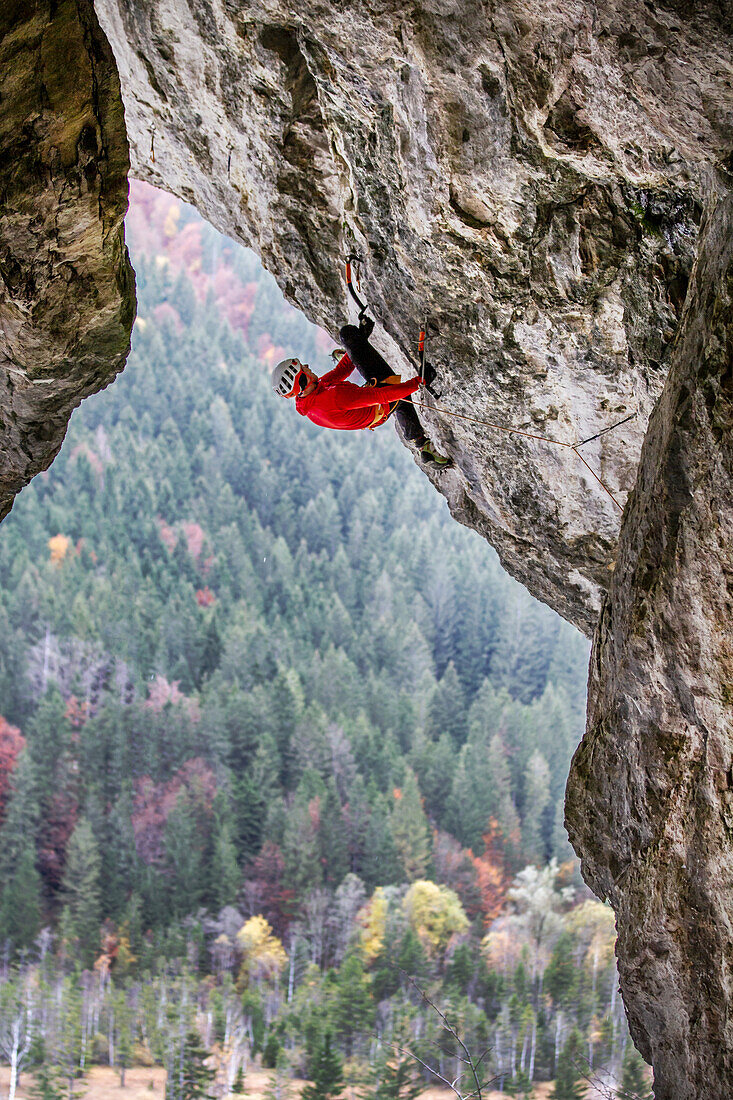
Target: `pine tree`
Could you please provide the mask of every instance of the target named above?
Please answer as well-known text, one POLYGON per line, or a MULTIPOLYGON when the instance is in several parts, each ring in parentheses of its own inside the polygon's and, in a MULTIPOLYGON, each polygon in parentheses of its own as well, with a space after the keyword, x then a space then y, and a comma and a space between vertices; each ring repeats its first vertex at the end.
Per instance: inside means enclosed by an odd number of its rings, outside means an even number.
POLYGON ((61 920, 63 937, 68 944, 73 946, 78 958, 87 966, 94 960, 99 949, 101 914, 101 905, 99 887, 101 860, 99 850, 89 822, 86 818, 81 818, 75 827, 68 844, 65 870, 62 885, 62 895, 65 902, 61 920))
POLYGON ((437 740, 443 734, 448 734, 456 747, 460 746, 466 738, 467 722, 465 696, 453 662, 450 661, 441 680, 434 690, 430 704, 426 721, 426 731, 433 740, 437 740))
POLYGON ((235 846, 231 838, 231 832, 229 822, 225 819, 218 822, 218 827, 215 834, 213 856, 211 864, 211 884, 210 891, 213 908, 218 910, 235 902, 241 881, 241 876, 237 862, 235 846))
POLYGON ((290 1094, 289 1084, 291 1073, 284 1051, 279 1048, 274 1065, 274 1071, 264 1095, 264 1100, 287 1100, 290 1094))
POLYGON ((62 1100, 63 1088, 60 1079, 60 1073, 57 1067, 44 1060, 35 1068, 31 1082, 26 1085, 26 1095, 29 1100, 62 1100))
POLYGON ((33 942, 39 931, 41 922, 41 880, 35 865, 35 847, 30 840, 23 848, 14 869, 2 890, 2 899, 0 903, 0 937, 9 939, 17 947, 27 947, 33 942))
POLYGON ((504 1084, 504 1092, 508 1095, 513 1097, 517 1100, 533 1100, 535 1093, 533 1085, 525 1071, 518 1070, 515 1076, 504 1084))
POLYGON ((173 915, 180 916, 195 910, 202 901, 205 888, 205 877, 203 871, 203 848, 207 838, 202 832, 201 823, 196 814, 196 807, 183 789, 178 795, 176 802, 165 823, 165 840, 166 858, 169 881, 169 900, 173 915))
POLYGON ((114 1016, 114 1023, 116 1036, 115 1049, 117 1067, 120 1078, 120 1086, 125 1087, 125 1075, 132 1058, 134 1043, 134 1030, 135 1026, 134 1012, 123 987, 112 991, 110 1000, 114 1016))
POLYGON ((363 960, 359 952, 351 951, 345 958, 338 973, 336 997, 333 1008, 333 1019, 339 1034, 345 1043, 347 1056, 351 1056, 355 1037, 360 1033, 368 1033, 373 1026, 375 1007, 371 997, 370 978, 365 972, 363 960))
POLYGON ((407 768, 403 787, 399 792, 395 791, 395 803, 392 815, 392 833, 394 844, 403 867, 407 881, 413 882, 424 877, 430 860, 431 848, 427 821, 422 805, 422 801, 416 778, 411 769, 407 768))
POLYGON ((629 1042, 625 1052, 623 1064, 621 1088, 617 1094, 619 1100, 653 1100, 653 1093, 648 1083, 646 1066, 640 1055, 631 1042, 629 1042))
POLYGON ((176 1096, 176 1100, 213 1100, 211 1089, 212 1083, 215 1077, 215 1071, 206 1065, 207 1054, 198 1031, 194 1028, 190 1028, 186 1035, 183 1047, 180 1083, 176 1096))
MULTIPOLYGON (((245 859, 256 854, 261 845, 267 806, 266 798, 263 794, 257 776, 248 773, 240 779, 235 779, 233 785, 233 800, 236 819, 236 846, 240 858, 245 859)), ((274 740, 272 746, 274 750, 274 740)))
POLYGON ((6 882, 14 874, 22 854, 29 844, 35 844, 39 823, 40 814, 37 793, 38 789, 36 769, 27 746, 18 756, 12 778, 12 786, 6 814, 0 833, 0 882, 6 882))
POLYGON ((546 858, 545 813, 550 797, 550 777, 548 764, 544 756, 536 750, 529 759, 524 776, 524 803, 522 819, 522 842, 525 859, 531 863, 544 863, 546 858))
POLYGON ((376 1100, 417 1100, 424 1092, 424 1084, 417 1077, 413 1061, 396 1052, 385 1061, 379 1072, 379 1080, 373 1095, 376 1100))
POLYGON ((587 1086, 582 1077, 582 1066, 581 1037, 577 1030, 573 1028, 558 1059, 555 1081, 552 1090, 549 1095, 549 1100, 583 1100, 587 1092, 587 1086))
POLYGON ((393 835, 391 814, 387 798, 377 793, 372 785, 368 790, 369 817, 362 848, 363 855, 361 863, 354 866, 369 888, 403 881, 403 874, 393 835))
POLYGON ((348 847, 348 835, 345 826, 344 816, 334 780, 330 779, 327 785, 326 792, 320 804, 320 822, 319 835, 325 882, 332 888, 336 887, 350 870, 348 847))
POLYGON ((552 999, 554 1007, 565 1007, 571 1004, 576 994, 578 983, 578 969, 573 954, 573 942, 571 936, 567 933, 562 933, 553 949, 550 961, 545 971, 544 982, 545 989, 552 999))
POLYGON ((302 1100, 330 1100, 340 1095, 344 1087, 343 1068, 341 1059, 336 1051, 331 1048, 331 1034, 326 1032, 316 1054, 311 1072, 312 1084, 306 1086, 302 1092, 302 1100))

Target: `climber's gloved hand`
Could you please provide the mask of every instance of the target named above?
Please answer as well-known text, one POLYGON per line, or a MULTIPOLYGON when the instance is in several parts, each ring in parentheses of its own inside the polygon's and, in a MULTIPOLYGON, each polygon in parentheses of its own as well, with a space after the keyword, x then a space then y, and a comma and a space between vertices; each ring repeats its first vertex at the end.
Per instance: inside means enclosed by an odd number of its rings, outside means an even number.
POLYGON ((366 316, 362 316, 359 320, 359 327, 361 335, 368 339, 372 333, 375 326, 374 320, 366 316))
POLYGON ((437 375, 437 371, 433 364, 426 361, 423 366, 424 380, 422 384, 429 387, 436 379, 437 375))

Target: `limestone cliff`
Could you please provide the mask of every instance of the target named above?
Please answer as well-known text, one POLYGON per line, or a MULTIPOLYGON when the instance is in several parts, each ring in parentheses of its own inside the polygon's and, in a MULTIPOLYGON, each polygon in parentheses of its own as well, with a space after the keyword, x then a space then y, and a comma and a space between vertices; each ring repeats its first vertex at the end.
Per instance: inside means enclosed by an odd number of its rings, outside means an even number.
MULTIPOLYGON (((630 489, 648 415, 659 393, 688 280, 699 213, 698 164, 720 158, 731 148, 731 44, 711 7, 696 5, 694 21, 678 10, 627 0, 604 4, 516 0, 496 6, 469 0, 347 5, 308 0, 294 8, 277 0, 97 1, 97 9, 120 66, 134 173, 191 201, 220 229, 254 247, 293 301, 335 335, 349 308, 341 262, 353 247, 364 257, 364 290, 382 324, 381 347, 404 370, 415 351, 419 321, 428 310, 441 331, 429 350, 443 373, 443 407, 570 442, 585 438, 639 408, 636 420, 588 445, 583 456, 623 503, 630 489)), ((457 517, 479 530, 497 547, 507 568, 540 597, 591 634, 614 555, 621 513, 574 453, 425 410, 429 432, 456 458, 456 469, 437 481, 457 517)))
POLYGON ((669 377, 644 443, 636 488, 627 508, 612 587, 600 620, 591 661, 588 730, 573 762, 565 808, 571 840, 583 857, 584 876, 599 895, 610 898, 617 915, 619 972, 626 1007, 636 1044, 655 1066, 656 1100, 728 1100, 733 1082, 733 1027, 730 1016, 733 966, 731 840, 733 828, 733 647, 731 637, 733 598, 733 196, 723 180, 712 186, 690 293, 669 377))
MULTIPOLYGON (((363 257, 363 289, 380 321, 379 346, 404 371, 413 363, 419 321, 429 311, 434 326, 429 354, 441 371, 442 398, 420 412, 432 437, 455 458, 454 470, 433 476, 457 518, 481 531, 498 549, 510 573, 590 634, 613 576, 594 650, 589 731, 571 775, 568 821, 590 883, 616 905, 625 1001, 638 1043, 656 1065, 658 1097, 724 1097, 733 1091, 730 970, 730 609, 731 481, 730 444, 730 198, 733 140, 733 19, 726 1, 562 0, 428 0, 423 3, 242 0, 96 0, 119 69, 134 173, 193 203, 219 228, 256 249, 290 298, 334 334, 350 308, 340 266, 352 249, 363 257), (636 418, 586 444, 581 453, 487 427, 486 421, 571 443, 592 436, 635 411, 636 418), (673 363, 643 451, 638 485, 626 510, 619 548, 621 512, 594 472, 622 505, 634 484, 647 422, 673 363), (702 243, 688 295, 702 210, 702 243)), ((38 3, 4 6, 0 51, 0 188, 0 348, 6 460, 0 485, 3 502, 56 452, 70 407, 122 365, 132 315, 130 278, 121 238, 126 153, 114 67, 85 1, 55 3, 38 3)))
POLYGON ((134 279, 124 245, 123 218, 127 208, 128 149, 117 73, 110 49, 100 29, 90 0, 5 0, 0 10, 0 440, 0 519, 7 513, 18 490, 53 460, 62 443, 70 413, 83 397, 106 385, 125 364, 134 314, 134 279))

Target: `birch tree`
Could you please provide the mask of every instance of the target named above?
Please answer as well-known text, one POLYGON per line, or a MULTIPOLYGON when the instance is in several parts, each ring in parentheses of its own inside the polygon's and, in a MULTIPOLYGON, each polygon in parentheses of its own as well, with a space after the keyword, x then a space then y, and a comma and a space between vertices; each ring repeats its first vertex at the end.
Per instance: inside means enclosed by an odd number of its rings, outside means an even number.
POLYGON ((10 1074, 8 1092, 8 1100, 14 1100, 20 1071, 28 1057, 34 1035, 36 1020, 36 990, 31 971, 24 972, 19 971, 0 987, 0 1051, 10 1067, 10 1074))

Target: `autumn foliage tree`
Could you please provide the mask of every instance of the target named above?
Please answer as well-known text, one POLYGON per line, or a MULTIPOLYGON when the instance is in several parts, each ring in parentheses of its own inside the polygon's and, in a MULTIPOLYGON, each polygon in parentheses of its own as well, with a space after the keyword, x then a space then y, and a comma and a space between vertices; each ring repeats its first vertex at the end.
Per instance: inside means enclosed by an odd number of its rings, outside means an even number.
POLYGON ((11 777, 19 755, 26 742, 19 729, 10 724, 0 715, 0 823, 4 820, 11 783, 11 777))
POLYGON ((489 827, 483 837, 484 853, 478 857, 471 854, 471 859, 476 872, 478 888, 480 894, 484 925, 487 929, 502 910, 510 883, 505 870, 505 860, 503 850, 503 836, 497 821, 492 818, 489 823, 489 827))

